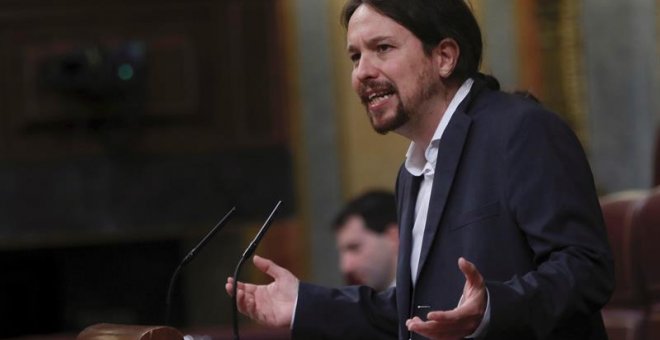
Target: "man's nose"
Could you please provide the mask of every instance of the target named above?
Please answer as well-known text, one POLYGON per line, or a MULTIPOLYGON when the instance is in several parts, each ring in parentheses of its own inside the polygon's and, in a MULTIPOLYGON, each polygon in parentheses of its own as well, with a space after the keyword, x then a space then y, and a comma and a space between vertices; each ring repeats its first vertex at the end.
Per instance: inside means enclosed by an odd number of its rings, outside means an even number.
POLYGON ((377 78, 378 69, 371 59, 367 56, 362 56, 358 62, 353 72, 356 79, 360 81, 364 81, 368 79, 377 78))
POLYGON ((350 256, 344 256, 346 255, 342 256, 341 255, 340 264, 340 268, 343 274, 344 273, 349 273, 353 271, 354 269, 354 265, 353 261, 350 256))

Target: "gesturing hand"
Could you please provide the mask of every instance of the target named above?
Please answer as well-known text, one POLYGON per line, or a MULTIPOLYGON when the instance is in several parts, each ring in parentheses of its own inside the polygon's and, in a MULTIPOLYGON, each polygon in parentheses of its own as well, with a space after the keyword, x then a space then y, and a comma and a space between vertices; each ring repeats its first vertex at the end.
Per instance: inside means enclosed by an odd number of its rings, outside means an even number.
MULTIPOLYGON (((265 325, 273 327, 289 327, 291 323, 292 319, 294 304, 298 294, 299 280, 289 271, 269 260, 258 256, 254 256, 253 262, 258 269, 273 278, 275 280, 267 285, 257 285, 238 282, 237 293, 237 302, 239 311, 258 322, 265 325)), ((225 286, 227 293, 231 296, 234 282, 233 278, 229 277, 225 286)))
POLYGON ((406 321, 406 325, 409 330, 420 334, 431 339, 461 339, 473 333, 482 321, 487 302, 485 285, 482 277, 475 265, 463 258, 459 258, 458 265, 466 279, 463 291, 463 295, 458 305, 455 309, 448 311, 432 311, 427 314, 427 321, 423 321, 419 317, 415 317, 406 321))

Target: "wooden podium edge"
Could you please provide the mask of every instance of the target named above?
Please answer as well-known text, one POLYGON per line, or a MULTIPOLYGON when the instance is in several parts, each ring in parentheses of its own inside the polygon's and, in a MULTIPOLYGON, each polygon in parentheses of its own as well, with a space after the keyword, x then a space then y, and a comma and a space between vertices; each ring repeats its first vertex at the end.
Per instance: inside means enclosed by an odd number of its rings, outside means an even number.
POLYGON ((181 340, 184 338, 182 333, 176 329, 168 326, 156 325, 128 325, 104 323, 100 323, 89 326, 79 333, 77 340, 181 340))

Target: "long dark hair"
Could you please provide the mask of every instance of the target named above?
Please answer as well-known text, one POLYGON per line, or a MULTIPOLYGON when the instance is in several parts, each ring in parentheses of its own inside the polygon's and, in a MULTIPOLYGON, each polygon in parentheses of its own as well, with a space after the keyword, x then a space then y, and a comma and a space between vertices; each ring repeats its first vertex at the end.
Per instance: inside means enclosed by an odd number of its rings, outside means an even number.
POLYGON ((425 53, 429 55, 434 48, 445 38, 450 38, 456 41, 460 49, 459 59, 451 78, 462 80, 477 75, 482 56, 482 38, 478 24, 472 12, 464 0, 349 0, 344 6, 341 16, 342 25, 346 28, 351 17, 357 8, 361 5, 367 5, 382 14, 392 19, 412 32, 423 44, 425 53))

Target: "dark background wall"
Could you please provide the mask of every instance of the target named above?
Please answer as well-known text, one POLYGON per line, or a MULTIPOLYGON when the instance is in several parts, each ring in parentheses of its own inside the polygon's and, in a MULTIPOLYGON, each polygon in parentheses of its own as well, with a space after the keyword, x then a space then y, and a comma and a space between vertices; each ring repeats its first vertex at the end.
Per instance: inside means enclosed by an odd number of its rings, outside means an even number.
MULTIPOLYGON (((95 322, 152 324, 165 323, 165 294, 171 273, 186 252, 232 205, 237 207, 236 217, 218 241, 209 245, 218 249, 209 253, 221 258, 186 268, 175 288, 172 323, 181 327, 228 322, 229 302, 190 298, 202 287, 205 276, 228 276, 252 225, 259 224, 278 199, 285 202, 277 218, 288 219, 295 211, 292 156, 289 146, 289 98, 281 28, 277 1, 253 0, 195 1, 51 1, 32 0, 0 2, 0 228, 0 263, 3 269, 0 287, 0 336, 76 332, 95 322), (189 309, 214 310, 220 311, 203 318, 187 315, 189 309)), ((221 284, 208 294, 218 297, 221 284)))

